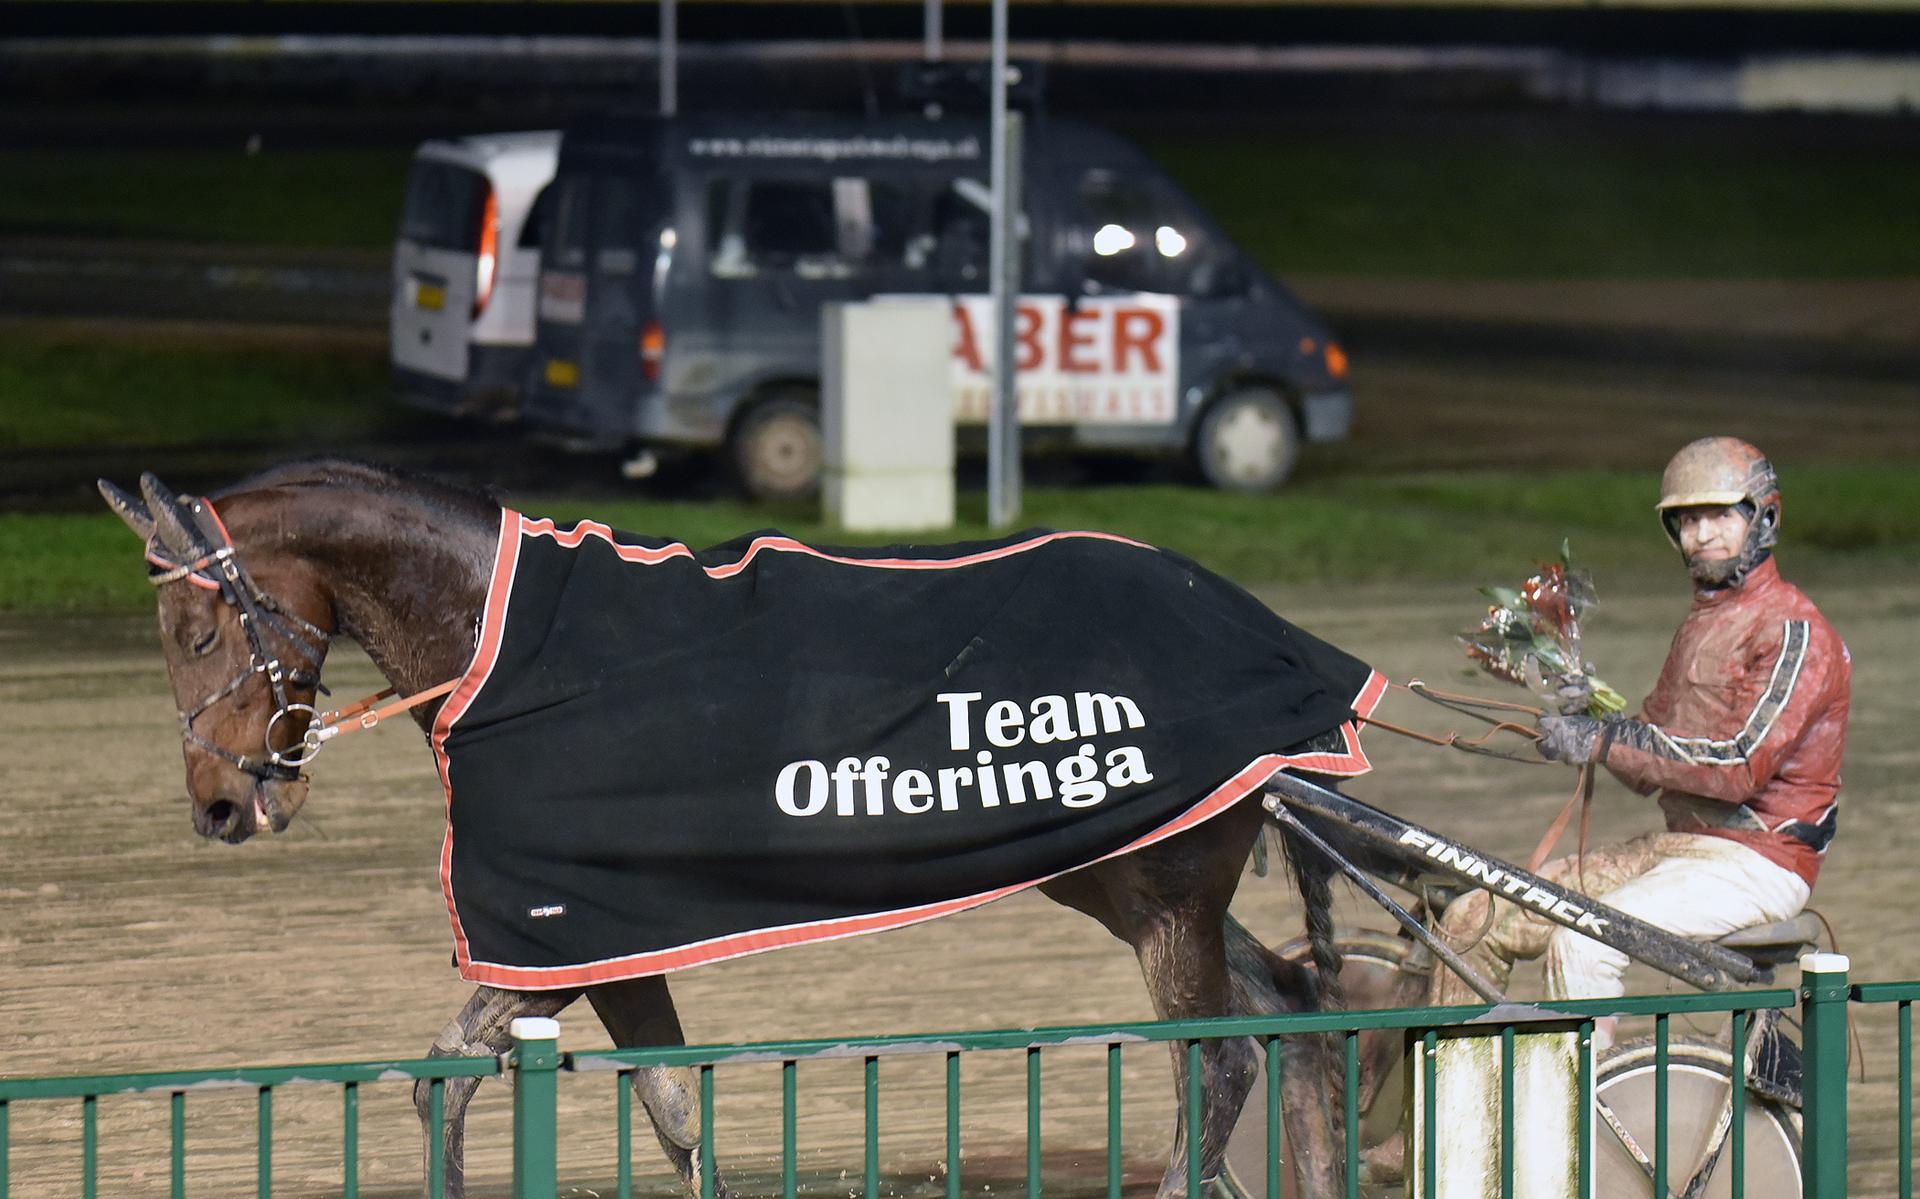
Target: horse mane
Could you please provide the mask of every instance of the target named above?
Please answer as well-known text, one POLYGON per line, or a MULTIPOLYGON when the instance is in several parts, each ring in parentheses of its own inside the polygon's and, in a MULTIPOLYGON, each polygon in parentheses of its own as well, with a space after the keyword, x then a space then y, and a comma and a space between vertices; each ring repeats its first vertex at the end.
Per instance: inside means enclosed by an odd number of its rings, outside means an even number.
POLYGON ((338 456, 323 456, 271 466, 215 494, 214 500, 256 490, 310 487, 367 492, 418 500, 448 515, 485 522, 496 521, 501 504, 497 495, 487 489, 457 485, 430 476, 380 464, 338 456))

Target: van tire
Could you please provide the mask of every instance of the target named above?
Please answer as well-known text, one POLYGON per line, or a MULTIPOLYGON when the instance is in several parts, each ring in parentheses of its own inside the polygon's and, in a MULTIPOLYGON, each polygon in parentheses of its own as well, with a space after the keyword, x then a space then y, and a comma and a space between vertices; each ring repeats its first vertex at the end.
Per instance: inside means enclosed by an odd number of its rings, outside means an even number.
POLYGON ((757 402, 738 420, 729 442, 734 470, 744 490, 756 500, 802 500, 818 494, 824 454, 824 444, 817 405, 801 398, 806 392, 786 391, 757 402))
POLYGON ((1210 405, 1197 426, 1193 449, 1195 461, 1206 482, 1221 490, 1257 493, 1275 490, 1291 475, 1300 454, 1301 436, 1298 420, 1284 396, 1270 387, 1246 386, 1227 392, 1210 405))

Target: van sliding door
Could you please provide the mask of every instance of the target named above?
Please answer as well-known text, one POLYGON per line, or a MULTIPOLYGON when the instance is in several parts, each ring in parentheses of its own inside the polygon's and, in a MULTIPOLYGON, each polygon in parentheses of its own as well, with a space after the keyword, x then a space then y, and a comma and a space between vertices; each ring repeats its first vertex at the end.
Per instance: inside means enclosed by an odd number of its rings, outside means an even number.
POLYGON ((668 331, 674 345, 675 379, 705 380, 718 410, 729 417, 734 406, 763 384, 793 382, 816 386, 820 371, 820 311, 823 303, 854 300, 897 287, 906 276, 911 200, 909 189, 900 183, 857 177, 796 174, 789 176, 716 176, 705 180, 703 192, 705 278, 696 319, 668 331))

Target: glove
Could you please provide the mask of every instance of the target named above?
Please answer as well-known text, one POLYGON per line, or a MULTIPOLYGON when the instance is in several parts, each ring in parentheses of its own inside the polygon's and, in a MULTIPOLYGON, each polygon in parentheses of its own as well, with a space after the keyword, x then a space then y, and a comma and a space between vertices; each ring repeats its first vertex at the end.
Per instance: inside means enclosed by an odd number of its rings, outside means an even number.
POLYGON ((1560 682, 1553 690, 1553 698, 1555 706, 1561 715, 1583 715, 1588 713, 1593 700, 1592 686, 1583 678, 1560 682))
POLYGON ((1539 718, 1538 727, 1542 735, 1535 748, 1547 760, 1579 765, 1591 760, 1604 723, 1598 718, 1579 715, 1547 715, 1539 718))

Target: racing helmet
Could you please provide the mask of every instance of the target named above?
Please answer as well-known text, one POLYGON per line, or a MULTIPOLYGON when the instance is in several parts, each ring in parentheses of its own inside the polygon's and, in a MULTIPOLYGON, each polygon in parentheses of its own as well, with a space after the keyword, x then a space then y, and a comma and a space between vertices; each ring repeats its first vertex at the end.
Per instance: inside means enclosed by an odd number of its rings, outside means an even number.
POLYGON ((1656 507, 1663 527, 1676 549, 1680 548, 1678 510, 1689 506, 1718 505, 1739 507, 1750 518, 1746 540, 1730 578, 1714 581, 1733 584, 1765 558, 1776 542, 1781 516, 1781 499, 1776 472, 1767 458, 1756 446, 1731 436, 1701 438, 1683 447, 1669 462, 1662 477, 1661 497, 1656 507))

